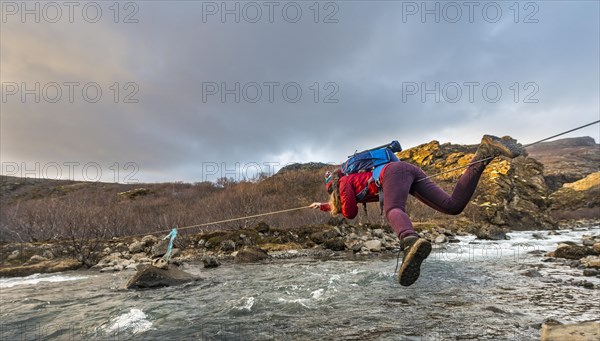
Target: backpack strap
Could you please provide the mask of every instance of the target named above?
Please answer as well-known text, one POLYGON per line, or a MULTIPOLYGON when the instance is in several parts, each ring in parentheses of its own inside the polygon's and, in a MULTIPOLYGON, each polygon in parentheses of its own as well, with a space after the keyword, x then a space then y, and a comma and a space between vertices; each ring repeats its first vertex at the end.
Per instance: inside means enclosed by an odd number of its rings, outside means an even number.
POLYGON ((379 181, 382 170, 390 163, 386 163, 375 167, 373 170, 372 174, 372 178, 376 183, 378 187, 382 187, 380 185, 380 181, 379 181))
POLYGON ((380 215, 383 215, 384 199, 383 190, 382 186, 378 186, 379 190, 378 196, 379 198, 380 211, 380 215))
POLYGON ((365 188, 360 192, 356 195, 356 200, 357 202, 361 202, 367 197, 370 184, 374 181, 373 177, 372 176, 368 181, 365 188))
MULTIPOLYGON (((361 202, 368 195, 369 187, 372 182, 376 182, 375 183, 379 190, 378 194, 380 210, 380 215, 383 215, 384 200, 383 189, 381 185, 380 178, 381 173, 388 164, 384 164, 374 168, 372 173, 372 177, 368 181, 366 187, 360 192, 356 196, 357 202, 361 202)), ((363 207, 366 213, 366 203, 363 202, 363 207)))
POLYGON ((381 183, 380 178, 381 174, 386 166, 390 164, 388 163, 381 165, 374 168, 373 173, 373 177, 376 184, 379 190, 378 197, 379 197, 380 211, 380 215, 383 215, 384 202, 384 198, 383 187, 381 183))

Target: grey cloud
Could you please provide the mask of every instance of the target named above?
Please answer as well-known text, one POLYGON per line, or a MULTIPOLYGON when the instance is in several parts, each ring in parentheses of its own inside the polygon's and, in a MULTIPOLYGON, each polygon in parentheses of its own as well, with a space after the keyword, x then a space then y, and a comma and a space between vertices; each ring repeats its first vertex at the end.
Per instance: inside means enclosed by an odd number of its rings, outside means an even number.
MULTIPOLYGON (((118 25, 108 22, 91 25, 58 24, 49 30, 46 24, 3 24, 2 58, 3 81, 66 80, 74 78, 101 82, 107 93, 110 83, 132 81, 139 85, 138 103, 22 104, 14 101, 2 105, 2 161, 55 160, 97 160, 105 163, 139 161, 142 180, 199 180, 202 162, 233 163, 279 161, 297 154, 297 161, 340 161, 351 151, 398 139, 407 147, 436 139, 461 143, 476 143, 483 133, 509 134, 531 141, 598 117, 599 69, 598 2, 545 2, 540 4, 539 24, 514 23, 507 7, 501 22, 493 24, 484 21, 436 24, 412 19, 402 23, 402 2, 357 2, 339 2, 338 24, 315 24, 307 19, 293 25, 280 20, 272 24, 202 22, 201 2, 141 2, 138 24, 118 25), (271 81, 300 83, 304 95, 298 103, 287 103, 279 94, 273 104, 263 99, 257 103, 233 103, 231 95, 224 104, 215 95, 202 102, 202 82, 261 83, 271 81), (499 103, 488 103, 478 95, 472 104, 466 98, 466 92, 458 103, 434 102, 431 95, 424 104, 416 94, 403 101, 403 82, 425 83, 429 88, 454 82, 498 82, 504 93, 499 103), (533 82, 539 87, 538 103, 521 103, 528 90, 521 89, 519 103, 512 102, 511 84, 533 82), (336 82, 338 103, 321 103, 327 91, 321 88, 319 103, 313 103, 310 86, 314 83, 336 82)), ((597 129, 581 131, 598 139, 597 129)))

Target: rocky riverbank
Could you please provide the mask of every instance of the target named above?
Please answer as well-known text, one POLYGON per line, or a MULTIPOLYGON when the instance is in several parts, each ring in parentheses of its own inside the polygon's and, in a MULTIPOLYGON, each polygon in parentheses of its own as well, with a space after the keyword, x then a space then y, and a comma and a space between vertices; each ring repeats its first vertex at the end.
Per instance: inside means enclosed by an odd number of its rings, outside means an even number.
MULTIPOLYGON (((390 227, 385 225, 350 225, 344 220, 332 219, 329 224, 307 226, 288 230, 273 228, 262 222, 251 228, 232 231, 217 231, 183 236, 175 240, 171 262, 174 266, 186 263, 201 263, 206 268, 216 267, 223 263, 248 263, 282 259, 308 258, 323 259, 366 259, 399 252, 399 242, 390 227)), ((70 256, 74 251, 74 246, 67 244, 37 243, 23 244, 4 244, 0 246, 0 254, 3 261, 0 267, 0 276, 23 276, 35 273, 54 272, 87 267, 102 272, 134 271, 142 265, 147 265, 160 258, 167 252, 168 240, 149 235, 138 238, 115 239, 95 244, 95 250, 87 250, 87 263, 70 256)), ((600 236, 586 236, 580 246, 569 243, 559 243, 556 251, 550 253, 541 262, 554 262, 581 269, 586 276, 600 276, 600 236)), ((424 224, 415 224, 421 236, 434 243, 434 248, 444 248, 444 244, 460 243, 459 236, 471 235, 464 229, 451 230, 424 224)), ((509 239, 506 230, 493 227, 483 230, 475 229, 477 239, 500 240, 509 239)), ((545 239, 549 235, 561 234, 559 229, 532 234, 534 239, 545 239)))
MULTIPOLYGON (((584 235, 580 244, 572 242, 563 242, 559 243, 556 250, 545 255, 549 257, 542 260, 544 262, 553 262, 581 270, 583 276, 590 277, 594 276, 600 278, 600 235, 584 235)), ((588 282, 583 284, 592 287, 594 286, 588 282)))

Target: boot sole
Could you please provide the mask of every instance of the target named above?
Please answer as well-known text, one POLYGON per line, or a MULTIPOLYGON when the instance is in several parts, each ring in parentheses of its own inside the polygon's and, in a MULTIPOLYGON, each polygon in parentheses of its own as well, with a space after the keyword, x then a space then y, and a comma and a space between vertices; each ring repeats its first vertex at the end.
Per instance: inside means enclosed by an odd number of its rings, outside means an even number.
POLYGON ((420 277, 420 268, 422 263, 430 254, 432 247, 428 241, 424 239, 418 239, 415 243, 404 257, 402 264, 399 271, 398 278, 399 284, 403 286, 410 286, 420 277))
POLYGON ((502 155, 509 158, 514 158, 519 156, 523 154, 522 148, 516 141, 502 138, 498 138, 494 136, 489 135, 485 135, 484 138, 489 146, 495 148, 502 155))

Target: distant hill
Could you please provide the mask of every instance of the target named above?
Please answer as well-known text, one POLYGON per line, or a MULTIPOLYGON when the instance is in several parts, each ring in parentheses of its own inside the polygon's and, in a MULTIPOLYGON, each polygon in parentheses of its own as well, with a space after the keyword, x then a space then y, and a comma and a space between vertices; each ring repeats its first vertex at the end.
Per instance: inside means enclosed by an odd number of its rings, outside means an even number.
POLYGON ((534 146, 527 148, 530 157, 534 158, 544 165, 544 176, 551 191, 557 191, 563 184, 577 181, 592 173, 596 172, 600 170, 600 144, 597 144, 593 138, 589 137, 577 137, 575 138, 567 138, 549 142, 544 142, 534 146))
POLYGON ((325 171, 325 169, 330 169, 335 167, 327 163, 315 162, 310 162, 308 163, 295 163, 287 165, 281 168, 276 174, 283 174, 287 172, 303 170, 316 171, 325 171))
MULTIPOLYGON (((212 183, 208 182, 191 183, 125 184, 20 178, 0 176, 0 241, 36 241, 60 238, 108 238, 198 224, 280 210, 306 206, 315 201, 327 201, 323 180, 323 172, 336 166, 321 163, 288 165, 272 176, 253 181, 212 183)), ((513 160, 496 159, 487 169, 473 199, 465 211, 458 217, 443 215, 413 199, 408 203, 408 213, 416 224, 457 229, 476 230, 490 225, 514 229, 531 229, 555 226, 555 219, 600 218, 600 201, 597 197, 597 176, 585 177, 597 171, 600 164, 600 147, 589 137, 546 142, 528 149, 529 157, 520 157, 513 160), (556 189, 585 178, 582 182, 571 184, 555 195, 556 189)), ((478 146, 431 142, 398 153, 401 159, 419 166, 429 175, 445 171, 469 162, 478 146)), ((257 219, 251 219, 212 226, 208 228, 221 229, 246 227, 263 220, 275 227, 288 228, 327 222, 331 216, 323 212, 308 209, 257 219)), ((435 182, 450 193, 462 171, 458 170, 434 178, 435 182)), ((355 223, 381 222, 377 203, 371 203, 366 217, 362 209, 355 223)))

